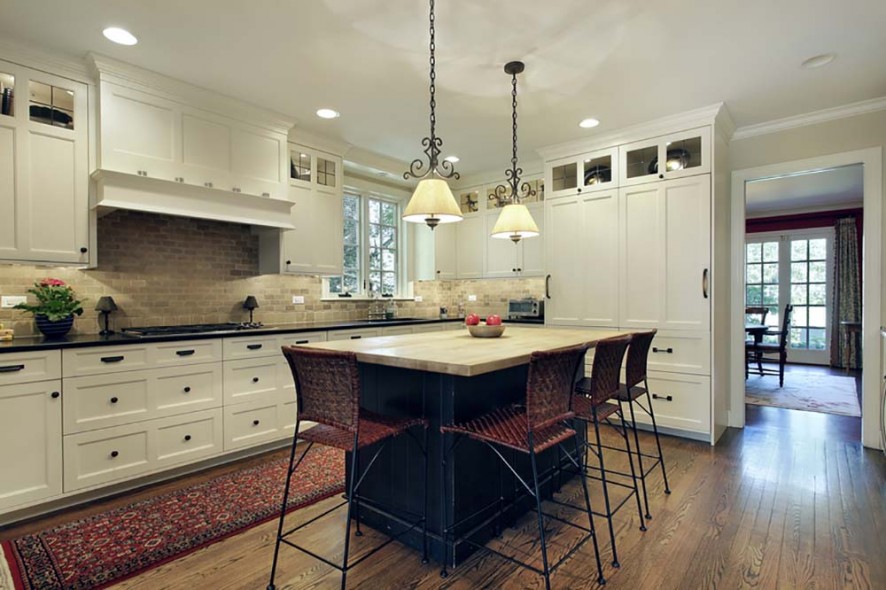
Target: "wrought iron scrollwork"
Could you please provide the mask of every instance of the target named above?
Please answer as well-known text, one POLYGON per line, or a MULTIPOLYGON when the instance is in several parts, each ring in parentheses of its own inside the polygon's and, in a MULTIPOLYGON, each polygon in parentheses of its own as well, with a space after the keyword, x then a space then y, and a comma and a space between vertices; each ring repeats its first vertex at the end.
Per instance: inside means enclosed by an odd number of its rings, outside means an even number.
POLYGON ((500 207, 510 202, 517 203, 522 199, 530 198, 536 195, 536 191, 527 181, 521 184, 522 168, 518 167, 517 144, 517 74, 522 73, 525 67, 522 62, 515 61, 505 64, 504 71, 512 76, 512 149, 511 168, 505 170, 506 184, 496 186, 490 198, 496 202, 496 206, 500 207), (507 194, 510 188, 510 195, 507 194))

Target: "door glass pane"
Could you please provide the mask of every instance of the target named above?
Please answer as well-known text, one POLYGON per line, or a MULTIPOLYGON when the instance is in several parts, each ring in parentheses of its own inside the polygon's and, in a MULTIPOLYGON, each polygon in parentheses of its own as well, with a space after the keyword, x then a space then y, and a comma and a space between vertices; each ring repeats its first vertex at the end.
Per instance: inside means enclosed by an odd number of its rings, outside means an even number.
POLYGON ((791 256, 790 274, 791 290, 791 302, 794 306, 792 321, 791 347, 799 349, 820 350, 827 350, 827 240, 823 238, 814 239, 793 239, 790 244, 791 256))
POLYGON ((336 187, 336 163, 333 161, 318 157, 317 160, 317 183, 323 186, 336 187))
POLYGON ((591 186, 611 182, 612 178, 612 167, 611 156, 607 155, 596 158, 584 160, 583 171, 583 182, 585 186, 591 186))
POLYGON ((629 178, 641 177, 657 173, 658 169, 657 163, 658 153, 658 145, 648 146, 628 151, 626 155, 626 177, 629 178))
MULTIPOLYGON (((765 321, 767 325, 774 326, 778 325, 779 293, 778 256, 778 241, 758 243, 750 243, 746 245, 746 306, 763 306, 769 310, 765 321)), ((768 342, 773 339, 768 336, 764 338, 764 342, 768 342)))
POLYGON ((15 81, 14 76, 1 72, 0 73, 0 115, 14 116, 14 91, 15 81))
POLYGON ((577 163, 569 163, 553 167, 552 172, 552 178, 553 190, 557 191, 570 189, 577 187, 577 163))
POLYGON ((290 178, 300 180, 307 182, 311 182, 311 155, 296 151, 291 151, 290 156, 290 178))
POLYGON ((471 191, 467 192, 459 193, 459 205, 462 213, 472 213, 478 211, 479 194, 478 191, 471 191))
POLYGON ((72 91, 39 82, 30 79, 29 84, 29 113, 30 121, 74 130, 74 117, 73 106, 74 92, 72 91))
MULTIPOLYGON (((666 144, 667 153, 666 168, 668 172, 699 167, 702 163, 701 137, 693 137, 685 139, 671 141, 666 144)), ((655 168, 651 173, 658 172, 657 162, 655 168)))

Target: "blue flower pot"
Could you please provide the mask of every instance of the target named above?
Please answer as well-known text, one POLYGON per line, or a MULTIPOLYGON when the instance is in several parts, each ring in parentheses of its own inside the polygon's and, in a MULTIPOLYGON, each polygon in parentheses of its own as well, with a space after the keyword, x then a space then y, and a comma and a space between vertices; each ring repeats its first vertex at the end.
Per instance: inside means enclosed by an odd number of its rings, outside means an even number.
POLYGON ((44 315, 36 315, 35 320, 38 330, 47 338, 60 338, 65 336, 71 329, 73 325, 74 319, 73 315, 58 321, 51 321, 44 315))

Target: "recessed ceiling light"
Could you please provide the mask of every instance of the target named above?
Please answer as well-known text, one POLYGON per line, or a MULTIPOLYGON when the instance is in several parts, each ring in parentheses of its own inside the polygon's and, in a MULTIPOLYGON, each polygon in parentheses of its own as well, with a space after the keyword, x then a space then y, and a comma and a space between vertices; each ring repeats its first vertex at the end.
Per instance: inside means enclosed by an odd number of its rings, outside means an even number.
POLYGON ((453 155, 444 158, 445 162, 446 161, 454 164, 459 162, 460 160, 457 156, 453 155))
POLYGON ((332 109, 326 108, 321 108, 316 111, 316 115, 321 118, 328 119, 332 119, 340 117, 340 113, 332 109))
POLYGON ((802 62, 801 67, 809 69, 821 67, 830 63, 836 58, 836 53, 826 53, 811 57, 802 62))
POLYGON ((118 27, 108 27, 103 30, 103 35, 109 40, 118 44, 130 46, 137 44, 138 40, 133 34, 126 30, 118 27))
POLYGON ((594 118, 587 118, 580 121, 579 126, 583 128, 592 128, 598 126, 600 123, 600 121, 594 118))

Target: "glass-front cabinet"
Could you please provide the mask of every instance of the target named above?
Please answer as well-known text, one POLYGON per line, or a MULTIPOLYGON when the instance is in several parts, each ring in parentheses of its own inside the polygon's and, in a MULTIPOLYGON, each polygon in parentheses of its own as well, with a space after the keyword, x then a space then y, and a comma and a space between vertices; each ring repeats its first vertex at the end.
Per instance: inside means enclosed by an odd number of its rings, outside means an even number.
POLYGON ((15 76, 6 72, 0 71, 0 116, 15 116, 14 102, 15 80, 15 76))
POLYGON ((578 193, 604 190, 615 186, 618 179, 618 148, 610 148, 567 158, 551 162, 546 167, 546 175, 549 185, 551 198, 573 195, 578 193))
POLYGON ((628 186, 652 181, 677 178, 710 172, 710 127, 700 128, 623 145, 619 149, 620 170, 621 170, 620 186, 628 186))
POLYGON ((314 188, 324 192, 339 193, 342 183, 342 167, 340 158, 290 143, 289 156, 289 174, 291 186, 301 186, 305 188, 314 188))
POLYGON ((478 188, 474 188, 470 189, 465 189, 457 191, 457 199, 461 213, 465 215, 478 212, 479 211, 481 190, 478 188))

